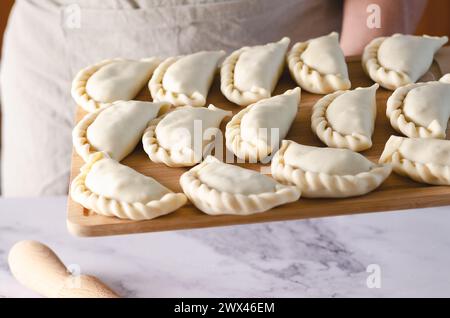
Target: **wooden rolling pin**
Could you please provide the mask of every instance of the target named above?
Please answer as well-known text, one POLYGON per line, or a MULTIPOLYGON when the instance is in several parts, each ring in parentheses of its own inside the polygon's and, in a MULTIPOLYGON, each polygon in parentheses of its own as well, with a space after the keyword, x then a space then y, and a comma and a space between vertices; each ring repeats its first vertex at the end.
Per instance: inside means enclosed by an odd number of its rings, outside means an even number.
POLYGON ((71 275, 65 266, 55 253, 50 248, 43 244, 35 241, 20 241, 13 246, 9 253, 8 260, 10 269, 14 276, 20 283, 43 296, 54 298, 118 298, 119 296, 112 290, 98 279, 92 276, 84 275, 75 276, 71 275))

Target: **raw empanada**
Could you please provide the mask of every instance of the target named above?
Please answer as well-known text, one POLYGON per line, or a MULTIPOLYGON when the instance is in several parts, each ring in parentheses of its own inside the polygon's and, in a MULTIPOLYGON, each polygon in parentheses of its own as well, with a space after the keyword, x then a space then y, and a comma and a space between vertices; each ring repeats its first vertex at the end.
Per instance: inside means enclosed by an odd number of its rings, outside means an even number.
POLYGON ((380 158, 380 163, 388 163, 392 165, 395 172, 401 175, 406 176, 418 182, 426 183, 436 185, 450 185, 450 140, 410 138, 391 136, 385 146, 385 148, 380 158))
POLYGON ((434 54, 448 41, 447 37, 416 36, 412 35, 396 34, 390 37, 384 37, 376 38, 366 46, 362 59, 363 68, 371 78, 385 88, 392 90, 408 84, 414 83, 427 72, 433 62, 434 54))
POLYGON ((360 154, 347 149, 323 148, 301 145, 289 140, 284 140, 281 147, 272 160, 271 169, 273 177, 280 182, 287 184, 292 184, 298 187, 304 197, 315 198, 342 198, 362 195, 372 191, 382 184, 391 172, 391 166, 387 164, 375 164, 370 161, 360 154))
POLYGON ((165 113, 170 108, 170 104, 166 103, 158 103, 135 101, 120 101, 112 104, 93 113, 88 114, 77 124, 72 133, 73 139, 73 144, 76 151, 86 162, 91 155, 99 151, 102 151, 115 160, 120 161, 133 151, 136 146, 139 142, 149 122, 160 114, 165 113))
POLYGON ((447 126, 450 115, 450 85, 447 75, 439 81, 411 84, 398 88, 387 101, 387 108, 386 113, 393 127, 398 131, 412 138, 436 138, 445 139, 447 126))
POLYGON ((347 148, 356 151, 362 151, 368 149, 372 146, 372 136, 374 129, 376 114, 376 92, 379 86, 376 84, 371 87, 365 88, 359 88, 349 91, 339 91, 326 96, 319 100, 313 107, 312 122, 312 129, 323 142, 330 147, 341 148, 347 148))
POLYGON ((232 115, 231 111, 226 111, 218 108, 213 105, 209 105, 208 108, 203 108, 188 106, 180 107, 160 118, 150 121, 142 139, 143 147, 145 151, 153 162, 163 163, 170 167, 193 166, 202 160, 204 151, 214 144, 213 138, 219 131, 220 124, 224 118, 232 115))
POLYGON ((300 87, 312 93, 319 94, 327 94, 339 90, 345 90, 350 89, 351 85, 348 74, 348 71, 344 55, 339 44, 339 37, 338 33, 334 32, 330 34, 304 42, 296 43, 287 55, 288 66, 291 74, 300 87))
POLYGON ((75 101, 88 112, 92 112, 109 104, 116 101, 126 101, 134 99, 145 85, 150 79, 153 72, 160 62, 160 58, 150 58, 137 61, 117 58, 103 61, 97 64, 88 67, 80 71, 73 80, 71 93, 75 101))
POLYGON ((279 147, 279 142, 286 137, 292 123, 296 116, 301 97, 301 91, 298 87, 294 89, 287 91, 283 94, 259 101, 258 102, 248 106, 233 117, 226 127, 226 146, 231 151, 239 158, 255 162, 263 160, 279 147))
POLYGON ((203 51, 189 55, 169 58, 162 62, 155 71, 149 83, 149 88, 152 96, 155 101, 164 101, 169 102, 176 106, 182 106, 187 105, 200 107, 205 105, 207 96, 220 62, 225 55, 225 51, 203 51))
POLYGON ((176 210, 182 206, 187 202, 186 196, 181 193, 174 193, 150 177, 145 176, 130 168, 121 164, 114 160, 106 157, 101 153, 98 153, 91 157, 89 162, 82 167, 80 173, 73 181, 71 185, 71 196, 73 200, 79 203, 86 208, 90 209, 99 214, 107 216, 114 216, 124 219, 139 220, 152 219, 169 213, 176 210))
POLYGON ((234 52, 226 58, 221 68, 221 90, 225 97, 232 102, 242 106, 246 106, 266 98, 270 97, 283 71, 287 49, 291 40, 286 37, 277 42, 264 45, 249 47, 244 47, 234 52))
POLYGON ((246 169, 233 165, 224 163, 209 155, 203 162, 182 175, 180 179, 180 183, 184 192, 197 208, 210 215, 230 214, 241 215, 247 215, 266 211, 276 206, 291 202, 298 200, 300 196, 300 192, 296 187, 283 185, 280 184, 271 178, 256 171, 246 169))

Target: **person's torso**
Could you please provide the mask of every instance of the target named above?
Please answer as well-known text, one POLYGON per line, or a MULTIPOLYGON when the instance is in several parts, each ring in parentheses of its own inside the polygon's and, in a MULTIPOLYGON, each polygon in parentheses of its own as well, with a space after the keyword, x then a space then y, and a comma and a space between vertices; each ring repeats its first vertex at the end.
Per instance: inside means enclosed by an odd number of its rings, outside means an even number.
MULTIPOLYGON (((292 43, 327 34, 332 31, 340 31, 342 18, 342 1, 330 0, 285 0, 281 1, 267 0, 96 0, 51 0, 53 4, 62 14, 62 24, 68 50, 73 56, 72 66, 76 68, 104 59, 118 56, 130 58, 139 58, 151 56, 169 56, 192 53, 197 51, 222 49, 229 52, 243 46, 262 44, 275 41, 287 36, 291 38, 292 43), (73 23, 77 18, 79 14, 80 24, 73 23)), ((43 0, 25 0, 36 5, 43 0)))
POLYGON ((75 3, 79 5, 83 8, 98 9, 136 9, 140 8, 145 9, 161 7, 170 7, 188 5, 194 5, 207 4, 221 2, 225 2, 236 1, 234 0, 100 0, 51 0, 58 5, 70 5, 75 3))

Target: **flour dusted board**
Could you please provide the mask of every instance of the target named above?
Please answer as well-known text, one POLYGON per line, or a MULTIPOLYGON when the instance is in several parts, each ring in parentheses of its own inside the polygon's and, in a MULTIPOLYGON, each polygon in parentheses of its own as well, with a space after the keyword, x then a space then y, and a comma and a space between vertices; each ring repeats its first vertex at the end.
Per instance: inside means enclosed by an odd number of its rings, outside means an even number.
MULTIPOLYGON (((249 216, 208 216, 189 204, 173 213, 153 220, 143 221, 130 221, 101 216, 87 210, 69 198, 68 205, 67 223, 70 232, 78 236, 101 236, 209 227, 262 222, 289 220, 383 211, 450 205, 450 187, 438 186, 429 186, 413 182, 409 179, 392 174, 380 188, 370 194, 356 198, 342 199, 301 199, 296 202, 275 208, 266 212, 249 216)), ((140 145, 136 150, 122 162, 142 173, 152 177, 176 192, 181 191, 178 178, 188 168, 169 168, 162 164, 151 163, 140 145)), ((310 119, 312 107, 321 96, 303 92, 299 112, 287 138, 306 145, 324 146, 312 132, 310 119)), ((391 92, 380 88, 377 94, 377 105, 378 111, 372 148, 362 153, 370 159, 377 161, 390 135, 397 134, 390 125, 385 115, 386 101, 391 92)), ((353 88, 369 86, 374 83, 363 73, 360 60, 356 58, 348 58, 349 73, 353 88)), ((231 111, 235 114, 243 108, 231 104, 220 92, 218 75, 217 75, 207 102, 231 111)), ((276 95, 296 86, 286 71, 275 90, 276 95)), ((72 157, 71 180, 77 175, 83 162, 75 152, 72 157)), ((430 80, 440 78, 441 74, 438 65, 434 64, 425 77, 430 80)), ((150 100, 147 86, 141 93, 139 99, 150 100)), ((260 169, 260 165, 252 164, 243 164, 246 168, 260 169)), ((77 122, 86 114, 78 107, 77 122)))

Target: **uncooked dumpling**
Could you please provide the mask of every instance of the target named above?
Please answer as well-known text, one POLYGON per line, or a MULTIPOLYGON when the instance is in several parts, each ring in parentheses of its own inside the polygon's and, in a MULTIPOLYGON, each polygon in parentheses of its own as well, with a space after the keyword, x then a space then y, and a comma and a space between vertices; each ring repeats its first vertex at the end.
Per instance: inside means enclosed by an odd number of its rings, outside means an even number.
POLYGON ((142 138, 144 150, 153 162, 164 163, 169 166, 173 167, 186 166, 193 166, 202 160, 204 151, 208 150, 214 143, 214 138, 219 131, 219 127, 224 118, 232 115, 232 113, 218 108, 211 104, 208 108, 203 108, 188 106, 180 107, 169 113, 165 116, 151 121, 148 126, 142 138))
POLYGON ((398 88, 387 101, 387 109, 386 113, 393 127, 398 131, 411 138, 436 138, 445 139, 447 126, 450 115, 450 84, 448 76, 444 76, 440 81, 435 81, 424 83, 411 84, 398 88))
POLYGON ((234 52, 226 58, 221 68, 221 90, 225 97, 232 102, 239 105, 244 106, 254 103, 262 99, 270 97, 282 73, 284 66, 287 49, 291 40, 286 37, 278 42, 262 45, 250 47, 244 47, 234 52))
POLYGON ((93 113, 87 114, 76 126, 73 131, 73 141, 74 147, 78 154, 87 162, 89 157, 99 151, 105 152, 109 156, 115 160, 120 161, 132 152, 141 139, 144 131, 150 121, 166 111, 170 108, 170 104, 166 103, 158 103, 135 101, 120 101, 99 110, 93 113))
POLYGON ((363 156, 357 153, 347 149, 323 148, 301 145, 292 141, 284 140, 281 147, 272 160, 271 169, 273 177, 281 183, 296 185, 304 197, 317 198, 342 198, 362 195, 372 191, 382 184, 391 172, 391 167, 387 164, 374 164, 363 156))
POLYGON ((283 94, 262 100, 254 104, 248 106, 233 117, 226 127, 226 146, 231 151, 239 158, 253 162, 262 161, 276 149, 278 149, 280 141, 285 138, 296 116, 300 102, 301 94, 300 87, 287 91, 283 94))
POLYGON ((99 214, 107 216, 115 216, 122 219, 141 220, 151 219, 175 211, 186 203, 187 199, 185 195, 181 193, 174 193, 150 177, 143 175, 132 169, 119 163, 113 159, 105 158, 102 153, 98 153, 91 157, 90 161, 81 168, 81 172, 73 181, 71 187, 71 196, 73 200, 79 203, 86 208, 90 209, 99 214))
POLYGON ((300 192, 296 187, 282 185, 271 178, 256 171, 246 169, 233 165, 224 163, 209 155, 203 162, 182 175, 180 179, 180 183, 184 192, 197 208, 208 214, 215 215, 226 214, 247 215, 266 211, 276 206, 299 200, 300 192))
POLYGON ((312 122, 312 129, 323 142, 330 147, 341 148, 347 148, 356 151, 362 151, 372 147, 372 135, 374 130, 376 115, 376 92, 378 88, 378 83, 371 87, 365 88, 359 88, 349 91, 339 91, 324 97, 317 102, 313 107, 312 122))
POLYGON ((398 136, 391 136, 385 146, 385 148, 380 158, 380 163, 387 163, 392 165, 395 172, 401 175, 406 176, 418 182, 426 183, 436 185, 450 185, 450 141, 448 140, 396 137, 398 136))
POLYGON ((338 33, 334 32, 330 34, 304 42, 296 43, 289 52, 287 57, 289 69, 292 76, 300 87, 311 93, 322 94, 328 94, 338 90, 346 90, 351 87, 345 58, 339 43, 339 38, 338 33))
POLYGON ((176 106, 182 106, 187 105, 203 107, 206 103, 206 99, 215 74, 218 69, 219 63, 225 55, 225 51, 203 51, 189 55, 169 58, 162 62, 155 71, 149 83, 150 92, 155 101, 164 101, 169 102, 176 106))
POLYGON ((363 67, 367 74, 376 82, 385 88, 393 90, 399 87, 409 84, 414 83, 429 70, 434 58, 434 54, 448 41, 447 37, 416 36, 412 35, 396 34, 390 37, 384 37, 376 38, 366 46, 362 59, 363 67))
POLYGON ((122 59, 110 59, 88 67, 80 71, 76 76, 72 84, 72 95, 77 104, 90 113, 100 108, 107 106, 111 103, 117 101, 126 101, 134 99, 149 80, 160 61, 158 58, 150 58, 137 61, 122 59))

